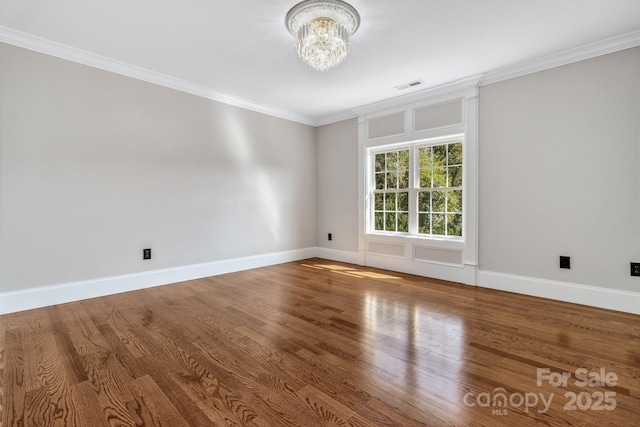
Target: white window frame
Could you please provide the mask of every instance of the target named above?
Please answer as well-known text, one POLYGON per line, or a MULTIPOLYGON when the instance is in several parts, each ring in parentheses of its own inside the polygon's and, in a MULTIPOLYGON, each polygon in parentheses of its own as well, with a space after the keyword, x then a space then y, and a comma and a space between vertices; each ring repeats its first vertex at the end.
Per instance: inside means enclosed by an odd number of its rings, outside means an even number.
MULTIPOLYGON (((420 148, 462 142, 463 154, 463 160, 462 169, 464 178, 465 174, 464 168, 465 150, 464 134, 455 134, 442 137, 405 142, 367 148, 366 155, 368 168, 366 186, 369 201, 366 208, 366 233, 370 235, 414 237, 418 239, 437 240, 446 240, 454 242, 463 242, 465 234, 464 217, 465 217, 464 188, 464 181, 459 187, 463 193, 462 207, 461 212, 463 219, 462 236, 454 236, 423 234, 418 232, 419 227, 418 192, 428 190, 419 186, 419 159, 418 152, 420 148), (376 154, 404 150, 409 150, 409 182, 407 187, 409 208, 409 232, 375 230, 375 195, 377 191, 374 166, 376 154)), ((443 191, 455 187, 442 187, 443 191)), ((402 192, 400 188, 393 192, 402 192)))

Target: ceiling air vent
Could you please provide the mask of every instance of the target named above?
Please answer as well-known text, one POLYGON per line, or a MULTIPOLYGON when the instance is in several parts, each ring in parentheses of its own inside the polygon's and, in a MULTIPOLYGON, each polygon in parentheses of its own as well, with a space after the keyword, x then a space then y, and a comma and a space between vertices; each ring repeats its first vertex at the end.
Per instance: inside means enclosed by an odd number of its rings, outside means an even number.
POLYGON ((416 87, 417 86, 424 85, 424 82, 421 80, 416 80, 411 82, 394 87, 399 90, 404 90, 410 88, 416 87))

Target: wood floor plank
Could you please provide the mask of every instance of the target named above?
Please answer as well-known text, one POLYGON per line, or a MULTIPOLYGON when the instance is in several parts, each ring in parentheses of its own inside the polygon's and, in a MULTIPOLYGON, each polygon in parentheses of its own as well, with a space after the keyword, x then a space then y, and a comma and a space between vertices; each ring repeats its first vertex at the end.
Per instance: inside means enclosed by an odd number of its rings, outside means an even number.
POLYGON ((114 370, 112 366, 108 366, 102 369, 97 369, 92 372, 91 382, 98 402, 110 426, 123 425, 135 425, 135 420, 131 415, 128 408, 127 403, 134 399, 130 389, 131 377, 117 376, 122 370, 114 370))
MULTIPOLYGON (((5 359, 6 355, 4 345, 0 349, 0 427, 3 427, 2 421, 3 419, 4 403, 6 398, 5 393, 4 379, 5 363, 5 359)), ((0 319, 0 343, 4 343, 6 340, 7 327, 2 323, 2 319, 0 319)))
MULTIPOLYGON (((20 425, 24 425, 24 418, 25 408, 24 408, 26 389, 25 378, 25 360, 22 334, 14 330, 8 330, 2 337, 3 341, 1 342, 4 354, 5 366, 3 370, 2 391, 2 424, 7 426, 20 425)), ((31 366, 29 370, 34 369, 31 366)))
POLYGON ((76 403, 78 415, 79 426, 109 427, 108 421, 99 403, 94 389, 90 381, 86 381, 84 382, 73 386, 73 399, 76 403))
POLYGON ((0 316, 0 426, 326 426, 594 426, 640 426, 640 316, 473 287, 416 276, 319 259, 300 261, 0 316), (615 384, 579 385, 578 370, 591 374, 603 372, 616 375, 615 384), (547 375, 569 375, 565 384, 551 384, 548 377, 537 384, 539 369, 547 369, 547 375))
POLYGON ((136 420, 136 425, 153 426, 169 426, 174 427, 189 426, 188 422, 183 418, 155 381, 148 375, 132 380, 131 387, 134 400, 128 403, 132 417, 136 420))

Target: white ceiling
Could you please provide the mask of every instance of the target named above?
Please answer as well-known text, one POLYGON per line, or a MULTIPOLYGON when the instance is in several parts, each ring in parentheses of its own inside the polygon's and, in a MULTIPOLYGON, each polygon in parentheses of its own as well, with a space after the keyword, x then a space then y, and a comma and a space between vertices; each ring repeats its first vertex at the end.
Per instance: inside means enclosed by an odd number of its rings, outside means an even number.
POLYGON ((144 78, 145 73, 193 87, 215 99, 221 99, 310 124, 320 124, 351 116, 354 108, 476 75, 502 70, 604 40, 625 35, 632 45, 640 44, 640 0, 350 0, 359 12, 363 23, 351 40, 351 52, 345 62, 326 72, 315 71, 297 59, 293 38, 284 26, 284 16, 297 0, 0 0, 0 22, 3 32, 2 41, 18 44, 49 45, 70 57, 94 54, 94 62, 117 61, 111 70, 131 66, 144 78), (426 85, 400 92, 394 87, 418 79, 426 85))

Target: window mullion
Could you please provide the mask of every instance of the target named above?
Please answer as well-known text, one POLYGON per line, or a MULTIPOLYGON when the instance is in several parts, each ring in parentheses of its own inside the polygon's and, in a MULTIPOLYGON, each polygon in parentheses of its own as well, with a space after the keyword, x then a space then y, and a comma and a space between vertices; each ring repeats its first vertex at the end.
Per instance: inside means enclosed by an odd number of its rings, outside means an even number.
POLYGON ((418 182, 418 158, 416 145, 410 147, 409 156, 410 163, 409 182, 409 231, 411 235, 417 235, 418 227, 418 217, 417 210, 418 212, 417 199, 417 187, 416 183, 418 182))

